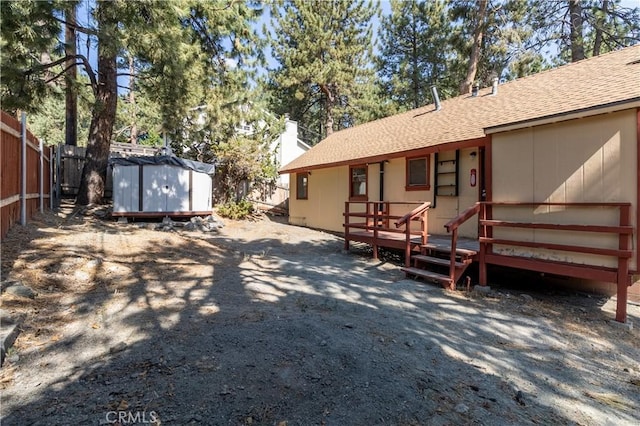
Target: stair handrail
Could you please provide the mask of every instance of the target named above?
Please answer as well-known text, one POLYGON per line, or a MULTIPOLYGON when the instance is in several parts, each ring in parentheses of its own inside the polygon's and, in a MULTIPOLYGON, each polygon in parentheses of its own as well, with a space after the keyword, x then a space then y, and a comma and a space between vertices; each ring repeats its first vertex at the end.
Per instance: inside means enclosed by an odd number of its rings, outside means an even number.
POLYGON ((458 235, 458 227, 474 216, 479 213, 483 202, 477 202, 444 225, 448 233, 452 233, 451 240, 451 248, 450 259, 449 278, 450 280, 449 285, 451 290, 455 290, 456 282, 456 250, 458 235))
POLYGON ((398 228, 404 224, 406 224, 412 220, 416 217, 423 213, 431 207, 431 202, 425 202, 405 215, 397 221, 395 223, 396 228, 398 228))
POLYGON ((465 210, 457 216, 448 222, 444 225, 448 233, 449 233, 456 229, 465 222, 475 215, 479 213, 482 203, 477 201, 475 204, 465 210))
POLYGON ((421 245, 427 244, 427 238, 428 232, 426 223, 427 219, 426 213, 431 206, 431 202, 425 202, 415 208, 397 221, 395 223, 396 228, 401 227, 404 223, 405 227, 405 265, 407 268, 410 264, 411 252, 411 229, 410 222, 420 215, 421 217, 421 245))

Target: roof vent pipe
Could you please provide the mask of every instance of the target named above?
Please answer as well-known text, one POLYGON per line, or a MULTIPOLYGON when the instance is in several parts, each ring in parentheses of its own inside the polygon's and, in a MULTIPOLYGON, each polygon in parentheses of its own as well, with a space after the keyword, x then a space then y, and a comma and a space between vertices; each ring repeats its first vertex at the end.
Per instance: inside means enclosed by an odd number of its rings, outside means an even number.
POLYGON ((493 95, 497 95, 498 91, 498 84, 499 80, 497 77, 493 79, 492 90, 491 94, 493 95))
POLYGON ((437 90, 437 88, 434 84, 431 88, 434 100, 435 106, 435 110, 438 111, 441 109, 441 105, 437 90))

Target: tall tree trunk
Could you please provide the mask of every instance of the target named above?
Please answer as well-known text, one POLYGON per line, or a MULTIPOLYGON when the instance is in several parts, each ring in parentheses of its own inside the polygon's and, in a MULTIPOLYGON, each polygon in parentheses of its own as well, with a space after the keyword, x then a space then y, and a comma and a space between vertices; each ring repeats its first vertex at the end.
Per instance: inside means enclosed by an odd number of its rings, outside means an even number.
POLYGON ((569 3, 570 27, 571 61, 574 62, 585 59, 583 32, 583 26, 582 7, 579 0, 570 0, 569 3))
POLYGON ((138 132, 137 129, 137 121, 136 108, 134 88, 135 88, 134 65, 134 58, 131 56, 129 56, 129 102, 131 110, 131 117, 130 140, 131 144, 136 145, 137 143, 138 132))
POLYGON ((320 87, 321 91, 325 94, 325 112, 326 116, 324 125, 326 133, 326 137, 330 136, 333 132, 334 121, 333 114, 333 109, 335 102, 335 96, 332 89, 333 84, 321 84, 320 87))
POLYGON ((466 76, 464 80, 459 87, 459 91, 460 95, 464 95, 470 93, 477 73, 481 47, 487 13, 488 0, 478 0, 478 7, 476 24, 474 31, 470 58, 468 64, 466 76))
POLYGON ((76 6, 72 3, 66 12, 65 41, 65 55, 69 58, 66 62, 65 87, 65 92, 66 96, 65 103, 65 144, 75 146, 77 145, 77 94, 74 86, 77 74, 76 59, 76 36, 75 32, 76 12, 76 6))
POLYGON ((416 34, 417 30, 415 24, 415 15, 412 24, 412 54, 413 70, 412 74, 413 96, 413 109, 420 107, 422 102, 420 102, 420 82, 421 76, 419 70, 419 60, 417 50, 417 36, 416 34))
POLYGON ((111 2, 98 2, 97 16, 98 26, 100 30, 98 37, 98 83, 95 92, 95 103, 93 107, 84 167, 76 203, 78 205, 101 204, 104 192, 110 148, 110 143, 116 115, 117 99, 117 50, 111 44, 111 34, 115 33, 117 22, 109 16, 108 9, 112 6, 111 2))
POLYGON ((603 32, 608 12, 608 0, 603 0, 601 8, 601 14, 596 21, 595 35, 594 40, 593 52, 593 56, 599 56, 601 48, 603 32))

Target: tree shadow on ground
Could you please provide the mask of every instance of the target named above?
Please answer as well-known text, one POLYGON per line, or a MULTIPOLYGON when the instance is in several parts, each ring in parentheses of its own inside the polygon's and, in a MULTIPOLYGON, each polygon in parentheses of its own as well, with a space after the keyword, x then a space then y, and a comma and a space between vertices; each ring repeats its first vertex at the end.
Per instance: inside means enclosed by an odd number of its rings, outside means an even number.
POLYGON ((85 222, 56 228, 47 223, 32 231, 12 261, 12 271, 42 294, 35 302, 11 301, 7 309, 27 304, 26 337, 20 344, 14 382, 3 391, 3 425, 143 423, 182 424, 335 424, 482 424, 585 423, 593 414, 623 421, 634 420, 637 398, 632 385, 611 389, 610 383, 593 383, 590 372, 610 367, 599 355, 618 351, 618 357, 631 351, 618 346, 630 343, 607 340, 604 347, 593 349, 593 358, 576 360, 569 350, 586 330, 558 329, 563 318, 537 317, 535 302, 512 316, 502 300, 470 299, 403 278, 395 266, 343 252, 341 239, 325 234, 309 240, 282 241, 282 237, 237 240, 227 236, 175 235, 101 222, 85 222), (51 319, 39 333, 29 323, 51 319), (615 393, 614 403, 596 396, 615 393), (70 279, 64 265, 76 269, 70 279), (86 241, 88 234, 99 243, 86 241))

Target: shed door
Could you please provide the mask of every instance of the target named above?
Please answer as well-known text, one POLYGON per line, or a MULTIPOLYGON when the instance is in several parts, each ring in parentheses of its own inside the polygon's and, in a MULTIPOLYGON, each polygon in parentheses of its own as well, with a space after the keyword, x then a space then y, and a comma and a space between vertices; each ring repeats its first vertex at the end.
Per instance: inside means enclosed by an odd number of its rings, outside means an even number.
POLYGON ((175 166, 165 165, 166 185, 166 211, 173 212, 189 212, 189 191, 190 183, 189 179, 190 171, 175 166))
POLYGON ((143 211, 148 212, 189 212, 189 171, 176 166, 166 165, 145 165, 143 168, 143 191, 144 195, 143 204, 143 211))
POLYGON ((166 211, 167 199, 166 195, 169 189, 167 185, 166 173, 165 169, 166 165, 143 165, 143 211, 148 212, 161 212, 166 211))
POLYGON ((128 166, 116 165, 113 169, 113 211, 118 213, 127 212, 137 212, 139 208, 139 166, 128 166))
POLYGON ((195 211, 211 211, 212 180, 211 177, 206 174, 193 171, 192 174, 192 209, 195 211))

